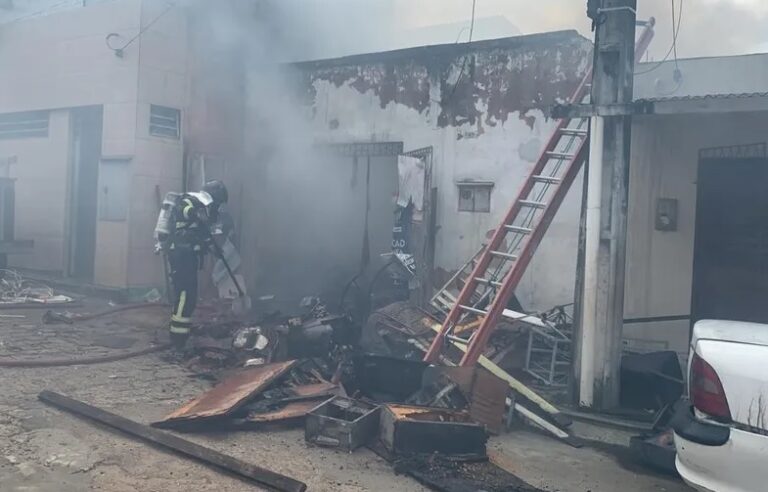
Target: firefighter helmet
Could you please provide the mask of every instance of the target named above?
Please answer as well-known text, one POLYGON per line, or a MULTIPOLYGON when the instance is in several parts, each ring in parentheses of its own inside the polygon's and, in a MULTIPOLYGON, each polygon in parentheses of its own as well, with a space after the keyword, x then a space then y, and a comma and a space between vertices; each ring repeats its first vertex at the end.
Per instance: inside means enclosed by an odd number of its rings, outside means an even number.
POLYGON ((217 204, 227 203, 228 199, 228 191, 226 187, 222 181, 218 180, 214 180, 206 183, 203 187, 202 191, 207 193, 210 195, 214 202, 219 203, 217 204))

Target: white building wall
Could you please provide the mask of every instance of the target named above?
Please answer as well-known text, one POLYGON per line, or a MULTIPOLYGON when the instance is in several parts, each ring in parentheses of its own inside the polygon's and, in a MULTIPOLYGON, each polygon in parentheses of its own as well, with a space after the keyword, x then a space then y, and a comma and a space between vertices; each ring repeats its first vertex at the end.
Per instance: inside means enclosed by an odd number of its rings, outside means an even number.
MULTIPOLYGON (((13 265, 41 270, 61 270, 64 261, 65 241, 66 208, 68 173, 67 161, 70 150, 70 115, 68 110, 51 111, 49 122, 49 132, 47 137, 29 138, 14 140, 0 140, 0 158, 12 158, 16 162, 7 167, 7 175, 15 179, 15 231, 17 239, 34 239, 35 246, 31 254, 14 255, 9 258, 13 265)), ((5 176, 6 167, 2 166, 0 170, 5 176)))
POLYGON ((54 15, 17 22, 0 27, 3 39, 0 48, 0 112, 6 112, 64 108, 111 103, 134 102, 136 98, 138 58, 135 52, 127 51, 125 58, 118 58, 105 46, 105 37, 110 33, 116 33, 126 41, 138 33, 141 0, 117 0, 112 2, 81 9, 68 10, 54 15))
POLYGON ((7 23, 55 14, 71 9, 75 9, 116 0, 0 0, 0 24, 7 23))
MULTIPOLYGON (((633 126, 628 233, 625 309, 625 319, 686 315, 690 315, 691 305, 696 199, 696 187, 699 149, 715 147, 759 143, 768 141, 768 112, 730 114, 706 114, 636 117, 633 126), (678 230, 671 232, 656 231, 654 225, 657 198, 673 198, 679 200, 678 230)), ((657 342, 684 355, 687 351, 690 325, 688 321, 667 321, 624 325, 624 338, 657 342)))
POLYGON ((167 4, 153 0, 145 0, 141 15, 143 26, 158 18, 152 29, 146 30, 134 48, 140 58, 135 129, 135 147, 131 182, 132 198, 129 213, 130 218, 128 236, 128 262, 130 266, 127 277, 127 286, 132 287, 144 287, 164 284, 164 274, 161 256, 154 254, 154 242, 153 234, 158 208, 155 187, 159 186, 161 198, 168 191, 183 190, 183 136, 186 131, 183 122, 188 102, 188 45, 186 13, 183 9, 177 8, 166 12, 167 4), (178 109, 182 112, 182 138, 177 139, 154 136, 149 133, 151 104, 178 109))
MULTIPOLYGON (((127 41, 139 31, 141 0, 117 0, 85 8, 53 9, 44 16, 33 16, 0 26, 3 41, 0 45, 0 113, 36 110, 51 110, 49 137, 0 141, 0 157, 16 156, 17 164, 11 166, 10 175, 16 178, 16 237, 35 240, 33 254, 12 256, 10 264, 41 270, 64 271, 66 253, 70 170, 70 107, 104 105, 102 154, 106 156, 131 156, 134 152, 139 57, 129 50, 123 58, 118 58, 105 45, 105 36, 114 32, 127 41)), ((126 223, 100 221, 97 225, 97 242, 94 277, 97 283, 113 286, 125 286, 127 268, 125 240, 128 236, 126 223)), ((14 2, 17 8, 42 7, 43 2, 14 2)), ((17 11, 12 9, 0 11, 6 14, 17 11)))
POLYGON ((33 255, 10 257, 13 265, 56 271, 65 270, 70 158, 69 108, 99 105, 103 107, 102 157, 130 159, 131 179, 126 185, 132 197, 127 221, 97 221, 94 283, 115 287, 163 285, 163 272, 159 257, 153 254, 152 232, 157 212, 154 186, 159 185, 161 193, 182 189, 183 139, 167 139, 149 135, 149 113, 151 103, 176 108, 184 112, 188 104, 188 43, 185 8, 181 6, 168 10, 168 3, 158 0, 103 0, 84 3, 32 0, 14 2, 14 9, 0 10, 0 113, 52 109, 50 136, 46 139, 0 140, 0 158, 17 156, 18 164, 11 168, 11 175, 19 178, 16 184, 17 237, 36 240, 33 255), (105 38, 112 33, 111 46, 122 47, 150 22, 155 23, 124 50, 121 58, 107 47, 105 38), (39 13, 25 16, 20 20, 3 24, 10 14, 39 13), (45 216, 38 206, 41 192, 46 196, 45 216))

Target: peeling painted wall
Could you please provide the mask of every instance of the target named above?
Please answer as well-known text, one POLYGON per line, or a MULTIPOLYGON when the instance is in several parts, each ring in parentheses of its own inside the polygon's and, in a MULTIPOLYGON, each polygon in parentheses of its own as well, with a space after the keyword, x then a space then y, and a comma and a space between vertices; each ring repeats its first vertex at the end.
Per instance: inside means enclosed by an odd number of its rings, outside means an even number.
POLYGON ((319 84, 326 81, 338 89, 344 86, 350 87, 363 94, 372 92, 382 110, 392 102, 425 114, 436 110, 436 127, 443 128, 467 125, 476 126, 481 135, 484 128, 502 125, 512 116, 519 118, 533 129, 536 116, 531 113, 571 94, 584 73, 592 45, 574 32, 558 32, 497 40, 466 45, 445 45, 396 51, 383 54, 362 55, 327 61, 311 62, 298 65, 304 72, 307 103, 317 107, 319 84), (432 90, 439 91, 439 99, 433 97, 432 90))
MULTIPOLYGON (((542 108, 569 97, 587 71, 592 44, 573 30, 474 43, 470 45, 444 45, 297 64, 301 83, 300 94, 316 142, 403 141, 406 151, 427 146, 434 146, 433 185, 438 187, 436 267, 448 271, 457 269, 475 252, 489 229, 495 228, 510 205, 556 123, 545 117, 542 108), (458 212, 457 182, 469 180, 494 182, 490 213, 458 212)), ((517 293, 526 308, 538 309, 572 301, 581 185, 577 182, 551 227, 517 293)))

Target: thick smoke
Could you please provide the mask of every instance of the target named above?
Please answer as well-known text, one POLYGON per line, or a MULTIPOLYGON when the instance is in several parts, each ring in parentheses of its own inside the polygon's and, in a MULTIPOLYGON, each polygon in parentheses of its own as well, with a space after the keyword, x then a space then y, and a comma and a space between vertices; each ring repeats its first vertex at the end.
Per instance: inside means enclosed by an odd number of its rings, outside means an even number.
MULTIPOLYGON (((333 304, 339 301, 340 289, 357 273, 361 263, 364 222, 365 163, 323 152, 307 117, 302 75, 288 62, 348 52, 354 47, 374 46, 387 37, 365 29, 362 13, 354 20, 356 1, 334 2, 334 9, 322 9, 319 0, 287 0, 279 1, 217 3, 197 1, 195 12, 209 27, 206 35, 208 64, 215 69, 232 52, 238 53, 245 65, 244 102, 245 158, 229 187, 243 189, 241 202, 234 212, 240 229, 240 247, 249 290, 254 297, 275 294, 277 302, 271 306, 292 311, 303 296, 322 294, 333 304), (334 27, 349 22, 345 37, 334 27)), ((233 89, 229 81, 214 70, 207 75, 208 91, 217 94, 217 101, 233 89)), ((389 214, 387 226, 370 234, 387 234, 388 244, 393 220, 391 202, 379 208, 389 214)), ((383 7, 369 11, 384 18, 389 1, 373 2, 383 7)), ((371 269, 382 261, 377 252, 372 251, 371 269)), ((232 92, 232 98, 239 98, 238 92, 232 92)))
MULTIPOLYGON (((258 27, 269 32, 268 45, 280 46, 274 55, 291 60, 326 58, 358 53, 381 51, 425 44, 451 43, 458 39, 466 40, 472 4, 470 0, 310 0, 263 0, 261 7, 263 25, 258 27), (455 32, 433 29, 437 25, 455 27, 455 32)), ((764 27, 768 22, 768 3, 761 0, 675 0, 676 17, 682 3, 682 21, 678 43, 678 57, 689 57, 732 55, 768 49, 768 32, 764 27)), ((505 30, 495 25, 504 18, 509 22, 508 35, 570 29, 575 29, 591 39, 590 22, 586 17, 586 0, 549 0, 533 3, 527 0, 477 0, 475 40, 501 35, 505 30), (485 30, 484 21, 496 27, 485 30)), ((643 20, 652 16, 657 19, 657 37, 649 51, 649 57, 657 61, 666 54, 672 42, 672 0, 638 0, 638 17, 643 20)), ((260 36, 252 30, 248 34, 260 36)))
MULTIPOLYGON (((235 50, 245 62, 247 76, 243 93, 247 102, 245 127, 245 160, 238 185, 244 191, 241 205, 234 213, 240 217, 241 248, 250 291, 256 295, 273 293, 291 300, 322 291, 325 282, 343 283, 361 263, 359 226, 363 217, 358 207, 350 207, 351 183, 360 179, 364 168, 320 153, 303 104, 304 95, 296 85, 301 79, 288 62, 407 47, 411 39, 405 34, 429 25, 467 22, 472 3, 468 0, 278 0, 218 2, 187 0, 195 3, 212 29, 208 43, 212 59, 235 50), (349 255, 349 270, 329 271, 323 259, 338 254, 349 255)), ((678 56, 721 55, 756 50, 765 37, 762 31, 768 8, 736 1, 684 0, 682 25, 678 42, 678 56)), ((505 16, 510 25, 525 33, 577 28, 584 35, 591 38, 584 0, 549 0, 533 4, 525 0, 478 0, 477 18, 505 16)), ((658 18, 658 33, 648 56, 657 60, 665 55, 671 43, 671 2, 667 0, 640 0, 639 18, 654 16, 658 18)), ((212 91, 221 83, 221 93, 228 94, 232 86, 212 75, 212 91)), ((454 42, 462 34, 459 28, 452 39, 434 39, 434 43, 454 42)), ((431 42, 420 37, 419 43, 431 42)), ((484 37, 480 31, 474 39, 484 37)))

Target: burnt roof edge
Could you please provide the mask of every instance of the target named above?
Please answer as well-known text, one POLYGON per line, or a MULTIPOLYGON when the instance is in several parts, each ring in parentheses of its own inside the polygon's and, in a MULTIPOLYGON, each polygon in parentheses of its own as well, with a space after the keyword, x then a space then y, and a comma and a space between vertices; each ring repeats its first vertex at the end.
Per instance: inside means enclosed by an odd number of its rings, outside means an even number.
POLYGON ((294 62, 287 64, 300 69, 311 69, 377 63, 395 60, 404 60, 443 56, 454 56, 476 51, 487 51, 503 48, 517 48, 561 42, 568 42, 579 41, 592 43, 589 39, 581 35, 575 30, 556 31, 477 41, 469 43, 454 43, 423 46, 380 52, 357 54, 334 58, 294 62))

